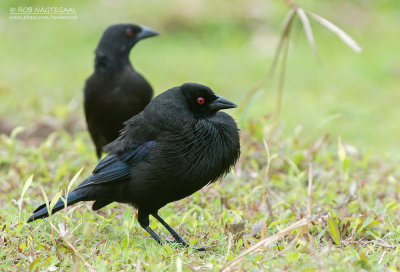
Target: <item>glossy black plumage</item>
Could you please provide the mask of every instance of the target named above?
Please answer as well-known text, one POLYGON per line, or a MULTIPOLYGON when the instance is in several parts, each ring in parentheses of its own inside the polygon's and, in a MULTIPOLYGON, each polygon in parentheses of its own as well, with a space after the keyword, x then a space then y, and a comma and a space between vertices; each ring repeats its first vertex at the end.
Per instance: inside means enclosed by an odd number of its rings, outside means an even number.
POLYGON ((117 138, 121 129, 123 128, 123 122, 127 120, 144 109, 151 99, 153 94, 152 88, 145 78, 134 70, 129 60, 129 54, 132 48, 139 40, 153 36, 158 35, 158 33, 148 28, 131 24, 117 24, 107 28, 102 37, 95 52, 95 71, 86 81, 84 89, 84 104, 85 114, 89 132, 96 147, 96 152, 99 159, 101 156, 103 146, 109 143, 117 138))
MULTIPOLYGON (((150 214, 165 226, 179 244, 187 246, 181 237, 158 216, 158 210, 168 203, 181 199, 194 193, 206 185, 215 181, 230 170, 238 158, 240 153, 239 133, 235 121, 227 114, 218 110, 236 107, 233 103, 215 94, 206 86, 193 83, 186 83, 181 86, 170 89, 153 99, 143 111, 126 122, 126 126, 119 137, 105 148, 109 153, 97 166, 91 175, 68 195, 68 204, 83 201, 95 200, 92 210, 96 210, 112 202, 129 203, 138 209, 138 220, 140 224, 157 242, 162 243, 160 239, 149 226, 149 218, 150 214)), ((41 205, 28 220, 28 222, 48 216, 46 205, 41 205)), ((64 208, 64 202, 60 199, 53 209, 53 213, 64 208)))

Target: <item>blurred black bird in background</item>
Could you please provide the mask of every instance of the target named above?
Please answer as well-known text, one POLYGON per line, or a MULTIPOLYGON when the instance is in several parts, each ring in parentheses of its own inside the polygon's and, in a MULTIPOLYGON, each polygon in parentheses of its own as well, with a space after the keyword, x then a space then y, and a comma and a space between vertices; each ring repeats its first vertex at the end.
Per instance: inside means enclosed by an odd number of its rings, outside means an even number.
MULTIPOLYGON (((126 126, 117 139, 104 148, 110 153, 97 165, 92 174, 71 192, 67 196, 68 205, 83 201, 91 201, 95 200, 92 209, 97 210, 113 202, 129 203, 138 209, 138 222, 158 243, 162 244, 162 239, 149 227, 149 214, 157 219, 172 235, 177 243, 187 248, 188 244, 158 215, 158 210, 168 203, 187 197, 206 185, 215 181, 230 170, 239 157, 240 153, 239 131, 233 118, 218 110, 236 107, 236 105, 220 96, 216 95, 208 86, 192 83, 186 83, 181 86, 169 89, 152 100, 143 111, 126 122, 126 126)), ((28 222, 49 216, 45 203, 34 211, 28 222)), ((64 202, 61 198, 55 205, 52 214, 64 208, 64 202)))
POLYGON ((152 88, 145 78, 135 71, 130 62, 129 55, 132 48, 136 43, 142 39, 158 35, 155 31, 146 27, 130 24, 118 24, 110 26, 106 29, 101 39, 95 52, 95 71, 86 81, 84 89, 84 108, 89 132, 96 147, 96 152, 99 159, 101 156, 103 147, 117 138, 124 122, 144 109, 151 99, 153 94, 152 88))

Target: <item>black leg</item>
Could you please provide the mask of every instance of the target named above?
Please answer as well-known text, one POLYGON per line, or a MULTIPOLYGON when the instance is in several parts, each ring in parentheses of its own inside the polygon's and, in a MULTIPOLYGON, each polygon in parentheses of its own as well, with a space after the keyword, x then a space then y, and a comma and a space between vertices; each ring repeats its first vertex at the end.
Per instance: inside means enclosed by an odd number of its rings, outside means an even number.
POLYGON ((156 240, 158 244, 162 244, 162 241, 160 237, 150 228, 149 223, 149 214, 144 214, 139 211, 138 218, 138 221, 142 228, 143 228, 156 240))
POLYGON ((174 231, 174 229, 167 224, 158 214, 155 213, 151 215, 158 220, 170 233, 174 238, 176 242, 181 244, 186 247, 188 247, 188 245, 178 233, 174 231))
MULTIPOLYGON (((170 233, 174 238, 176 242, 180 244, 184 247, 189 247, 189 246, 177 232, 171 227, 156 213, 152 213, 152 216, 158 220, 170 233)), ((207 249, 203 248, 196 248, 197 251, 204 251, 207 249)))
POLYGON ((157 242, 157 243, 161 245, 163 243, 161 239, 149 226, 145 226, 144 228, 157 242))

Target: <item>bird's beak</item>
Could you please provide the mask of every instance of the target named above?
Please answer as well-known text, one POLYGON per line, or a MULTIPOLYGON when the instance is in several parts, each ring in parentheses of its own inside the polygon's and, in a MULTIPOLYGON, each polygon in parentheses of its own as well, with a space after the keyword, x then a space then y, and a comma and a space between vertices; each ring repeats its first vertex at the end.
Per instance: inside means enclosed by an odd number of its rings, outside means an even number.
POLYGON ((217 99, 208 105, 211 110, 217 111, 222 109, 226 109, 233 108, 237 107, 237 105, 230 101, 218 95, 216 95, 217 97, 217 99))
POLYGON ((141 26, 141 30, 136 36, 138 40, 150 37, 159 35, 159 33, 152 29, 144 26, 141 26))

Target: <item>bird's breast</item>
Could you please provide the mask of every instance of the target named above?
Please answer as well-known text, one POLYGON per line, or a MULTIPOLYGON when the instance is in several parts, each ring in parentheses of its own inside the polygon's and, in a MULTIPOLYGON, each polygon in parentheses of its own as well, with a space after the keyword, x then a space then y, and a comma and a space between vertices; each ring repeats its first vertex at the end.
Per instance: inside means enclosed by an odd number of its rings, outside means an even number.
POLYGON ((173 170, 178 179, 185 185, 192 186, 197 190, 209 183, 214 181, 224 174, 227 173, 237 160, 240 152, 239 135, 236 124, 230 116, 230 119, 214 120, 202 120, 195 123, 185 129, 174 139, 174 143, 167 146, 174 148, 167 151, 167 157, 172 158, 175 166, 173 170))

